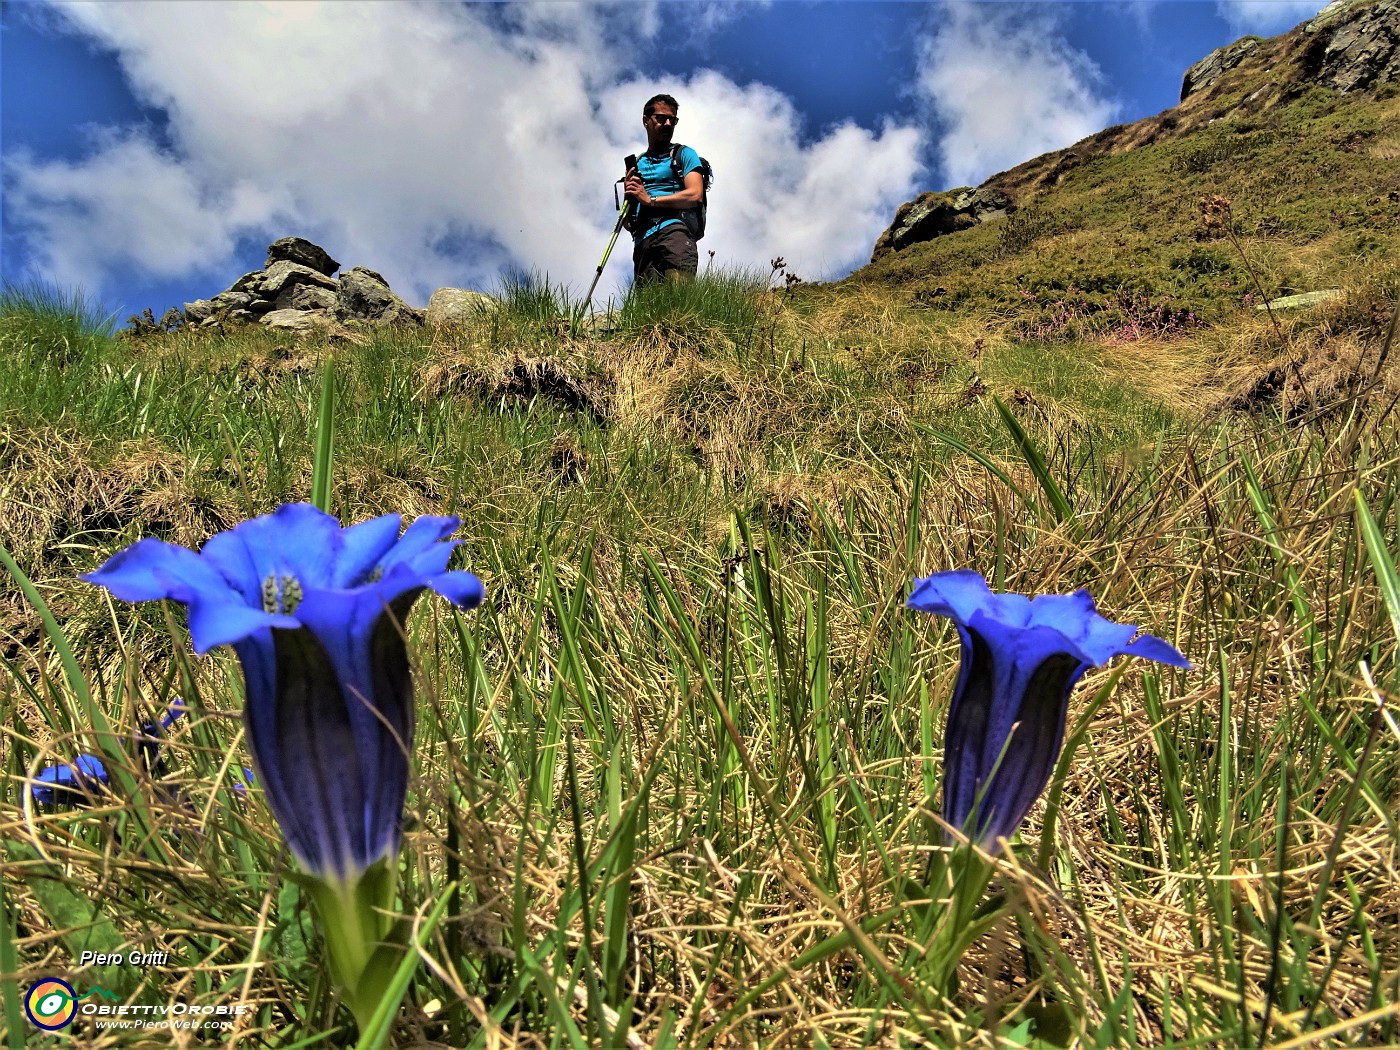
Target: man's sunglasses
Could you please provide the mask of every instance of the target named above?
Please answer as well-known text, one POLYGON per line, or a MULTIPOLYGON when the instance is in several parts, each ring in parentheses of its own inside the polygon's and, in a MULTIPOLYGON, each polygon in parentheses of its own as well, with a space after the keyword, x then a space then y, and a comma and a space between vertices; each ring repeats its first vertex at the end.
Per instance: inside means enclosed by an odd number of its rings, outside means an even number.
POLYGON ((652 113, 647 115, 658 123, 678 123, 678 116, 671 114, 652 113))

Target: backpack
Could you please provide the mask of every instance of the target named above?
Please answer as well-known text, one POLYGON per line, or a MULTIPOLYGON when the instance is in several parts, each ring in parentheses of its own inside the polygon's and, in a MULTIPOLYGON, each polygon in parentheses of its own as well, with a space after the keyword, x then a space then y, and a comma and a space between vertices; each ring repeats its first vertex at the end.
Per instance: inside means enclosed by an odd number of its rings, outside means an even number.
MULTIPOLYGON (((702 176, 703 193, 701 202, 697 207, 681 211, 678 216, 693 239, 697 241, 703 238, 706 230, 708 193, 713 177, 713 168, 704 157, 699 157, 700 166, 698 170, 702 176)), ((678 182, 683 186, 684 180, 681 169, 680 152, 684 147, 680 144, 673 144, 670 155, 673 172, 678 182)))

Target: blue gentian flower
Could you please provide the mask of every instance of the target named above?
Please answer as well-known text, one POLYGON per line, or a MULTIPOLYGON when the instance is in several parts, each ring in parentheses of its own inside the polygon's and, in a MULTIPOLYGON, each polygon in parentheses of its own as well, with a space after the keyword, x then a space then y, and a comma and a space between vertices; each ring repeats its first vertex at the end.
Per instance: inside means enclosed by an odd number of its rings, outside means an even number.
MULTIPOLYGON (((103 761, 95 755, 82 752, 71 763, 60 763, 45 767, 37 773, 31 791, 34 801, 45 806, 80 805, 90 801, 110 787, 110 776, 103 761)), ((177 697, 159 723, 146 723, 136 735, 137 747, 147 774, 158 779, 168 775, 168 770, 159 750, 159 738, 186 710, 183 700, 177 697)))
POLYGON ((200 655, 221 644, 233 645, 246 679, 244 722, 258 780, 295 856, 308 873, 349 883, 373 863, 398 853, 414 727, 413 691, 403 625, 414 600, 429 588, 463 609, 479 605, 484 593, 480 580, 470 572, 446 570, 455 541, 445 540, 461 523, 454 517, 420 517, 401 532, 401 517, 393 513, 349 527, 309 504, 288 504, 209 539, 199 553, 156 539, 141 539, 83 578, 128 601, 169 599, 186 604, 193 647, 200 655))
POLYGON ((1063 744, 1069 693, 1085 672, 1119 654, 1134 655, 1182 668, 1191 666, 1176 648, 1155 636, 1137 634, 1136 626, 1114 623, 1099 615, 1088 591, 1032 598, 1014 593, 994 594, 979 573, 967 569, 942 572, 915 582, 907 604, 915 609, 948 617, 955 623, 961 640, 961 665, 946 724, 943 820, 991 852, 1014 833, 1048 781, 1063 744))
POLYGON ((45 806, 80 805, 89 802, 105 791, 109 783, 109 775, 102 761, 94 755, 83 753, 76 756, 71 763, 61 763, 45 767, 36 774, 31 791, 34 802, 45 806))

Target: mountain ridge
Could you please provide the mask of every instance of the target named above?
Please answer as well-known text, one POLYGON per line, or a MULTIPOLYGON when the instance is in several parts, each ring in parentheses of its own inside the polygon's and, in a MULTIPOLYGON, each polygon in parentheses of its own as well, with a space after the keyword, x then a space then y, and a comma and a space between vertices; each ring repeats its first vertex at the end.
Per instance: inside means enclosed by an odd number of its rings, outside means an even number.
POLYGON ((1150 117, 1108 127, 1065 148, 1046 152, 988 178, 978 186, 926 192, 902 205, 873 248, 871 263, 919 244, 1010 215, 1061 187, 1075 171, 1094 159, 1193 136, 1216 123, 1233 118, 1267 121, 1270 113, 1321 87, 1343 96, 1360 92, 1373 99, 1394 92, 1400 81, 1400 0, 1335 0, 1313 18, 1268 40, 1249 35, 1211 52, 1184 72, 1181 103, 1150 117))

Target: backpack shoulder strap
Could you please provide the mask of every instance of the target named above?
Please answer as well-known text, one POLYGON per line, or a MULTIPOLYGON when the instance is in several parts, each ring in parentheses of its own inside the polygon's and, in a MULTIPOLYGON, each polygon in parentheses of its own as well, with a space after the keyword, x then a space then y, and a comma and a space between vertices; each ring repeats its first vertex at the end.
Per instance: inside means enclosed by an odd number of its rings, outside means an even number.
MULTIPOLYGON (((682 174, 681 151, 686 148, 683 144, 673 143, 670 156, 673 173, 678 183, 684 186, 684 178, 682 174)), ((702 174, 703 185, 707 195, 709 183, 709 164, 703 158, 699 158, 700 166, 694 170, 698 171, 702 174)))

